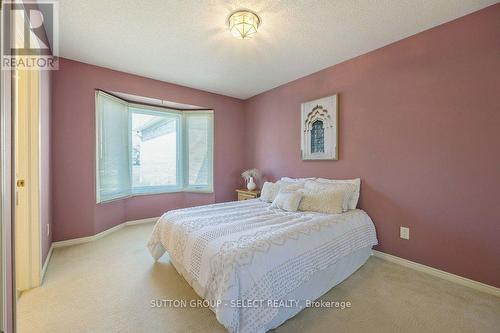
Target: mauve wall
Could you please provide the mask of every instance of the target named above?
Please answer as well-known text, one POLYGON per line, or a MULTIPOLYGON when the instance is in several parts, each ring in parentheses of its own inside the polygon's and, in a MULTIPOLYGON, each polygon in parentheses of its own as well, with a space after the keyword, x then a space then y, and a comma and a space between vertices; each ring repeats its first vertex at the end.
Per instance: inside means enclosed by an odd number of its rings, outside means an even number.
POLYGON ((243 135, 244 125, 243 104, 240 100, 150 79, 61 58, 58 71, 53 72, 52 161, 53 221, 53 240, 56 241, 93 235, 125 221, 158 216, 170 209, 231 200, 235 198, 234 189, 241 185, 239 174, 244 166, 243 145, 243 135), (214 121, 215 125, 214 138, 215 149, 214 156, 214 194, 174 193, 134 197, 103 204, 95 204, 95 100, 94 93, 96 88, 167 100, 175 102, 196 105, 214 109, 214 121))
POLYGON ((362 177, 362 189, 359 207, 367 211, 376 225, 379 242, 378 250, 492 285, 500 287, 500 78, 500 4, 485 9, 274 89, 245 101, 245 121, 252 126, 246 131, 246 165, 259 168, 272 180, 284 175, 296 177, 313 176, 332 178, 362 177), (300 161, 300 103, 333 93, 340 93, 340 161, 300 161), (411 239, 407 241, 399 238, 399 226, 409 226, 411 239))

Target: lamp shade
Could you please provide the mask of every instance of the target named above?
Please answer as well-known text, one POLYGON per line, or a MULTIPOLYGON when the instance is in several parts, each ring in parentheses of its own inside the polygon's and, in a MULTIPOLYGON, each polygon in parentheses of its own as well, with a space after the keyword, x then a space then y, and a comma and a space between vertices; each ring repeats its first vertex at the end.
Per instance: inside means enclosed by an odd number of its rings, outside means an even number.
POLYGON ((228 19, 229 29, 233 36, 237 38, 244 39, 248 39, 253 37, 257 32, 260 23, 260 19, 255 13, 245 10, 240 10, 242 11, 237 11, 231 14, 228 19))

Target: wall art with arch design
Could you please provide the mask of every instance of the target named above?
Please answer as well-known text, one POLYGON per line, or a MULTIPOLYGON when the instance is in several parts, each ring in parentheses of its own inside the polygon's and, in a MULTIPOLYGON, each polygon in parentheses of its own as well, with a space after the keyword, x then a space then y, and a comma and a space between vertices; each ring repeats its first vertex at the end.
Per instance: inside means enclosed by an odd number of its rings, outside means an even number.
POLYGON ((301 104, 301 156, 303 160, 338 160, 338 113, 337 94, 307 102, 301 104))

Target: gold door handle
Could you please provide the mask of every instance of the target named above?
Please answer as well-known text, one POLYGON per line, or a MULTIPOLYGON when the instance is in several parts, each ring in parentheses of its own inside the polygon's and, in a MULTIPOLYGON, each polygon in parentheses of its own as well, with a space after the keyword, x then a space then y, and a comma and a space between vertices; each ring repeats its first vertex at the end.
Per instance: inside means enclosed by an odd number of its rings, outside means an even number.
POLYGON ((20 188, 25 186, 25 180, 23 179, 18 179, 16 183, 17 187, 21 187, 20 188))

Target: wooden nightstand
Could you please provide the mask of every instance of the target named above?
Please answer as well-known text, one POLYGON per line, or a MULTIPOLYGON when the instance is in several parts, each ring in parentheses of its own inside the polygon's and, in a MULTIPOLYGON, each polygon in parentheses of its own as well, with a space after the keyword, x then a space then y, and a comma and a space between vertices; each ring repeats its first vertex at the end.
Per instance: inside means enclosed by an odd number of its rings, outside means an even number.
POLYGON ((239 201, 257 198, 260 196, 261 191, 259 190, 251 190, 253 191, 246 189, 237 189, 236 192, 237 192, 238 200, 239 201))

